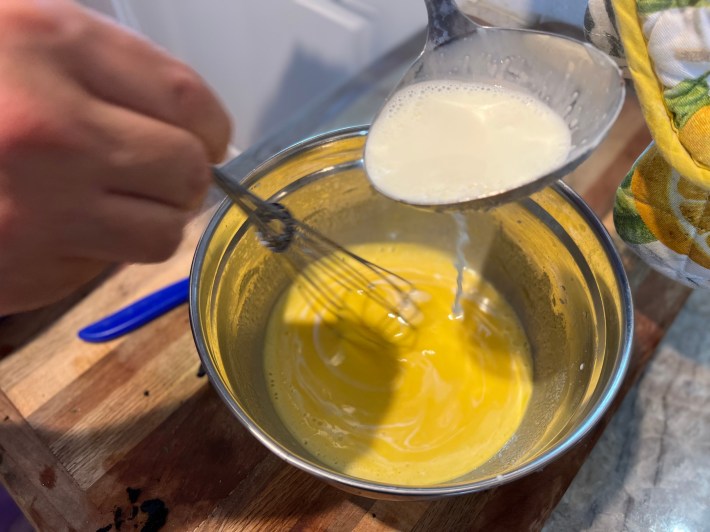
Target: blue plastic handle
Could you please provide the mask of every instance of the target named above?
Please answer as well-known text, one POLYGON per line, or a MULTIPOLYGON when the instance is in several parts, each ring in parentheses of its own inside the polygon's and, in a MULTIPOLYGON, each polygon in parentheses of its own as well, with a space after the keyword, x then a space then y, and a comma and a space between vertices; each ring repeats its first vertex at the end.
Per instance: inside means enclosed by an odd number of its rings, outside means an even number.
POLYGON ((78 332, 78 336, 86 342, 103 342, 111 340, 133 331, 178 306, 188 301, 189 295, 189 277, 168 286, 146 297, 135 302, 113 314, 106 317, 84 328, 78 332))

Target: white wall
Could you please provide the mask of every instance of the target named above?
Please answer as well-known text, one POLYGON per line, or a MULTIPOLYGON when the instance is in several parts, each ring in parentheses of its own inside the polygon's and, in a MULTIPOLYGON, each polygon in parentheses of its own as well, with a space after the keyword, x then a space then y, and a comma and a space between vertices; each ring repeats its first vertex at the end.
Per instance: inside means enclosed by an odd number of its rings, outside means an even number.
POLYGON ((111 14, 142 32, 197 69, 214 87, 233 115, 236 125, 234 144, 242 150, 276 128, 301 107, 348 78, 425 25, 426 13, 423 2, 415 0, 111 0, 80 0, 86 4, 111 14))
MULTIPOLYGON (((236 126, 233 142, 238 149, 244 149, 278 127, 300 108, 354 74, 425 25, 426 13, 423 0, 78 0, 85 4, 112 15, 145 34, 197 69, 215 89, 233 115, 236 126)), ((586 0, 459 0, 460 7, 467 12, 498 25, 531 26, 548 22, 560 22, 581 27, 586 0)))

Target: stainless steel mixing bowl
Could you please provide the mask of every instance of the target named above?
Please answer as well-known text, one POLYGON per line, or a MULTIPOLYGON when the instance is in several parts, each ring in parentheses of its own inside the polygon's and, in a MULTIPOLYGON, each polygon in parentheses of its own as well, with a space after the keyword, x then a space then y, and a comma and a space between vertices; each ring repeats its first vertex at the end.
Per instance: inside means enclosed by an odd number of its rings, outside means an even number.
MULTIPOLYGON (((516 310, 528 336, 533 352, 534 388, 528 409, 516 434, 500 452, 479 468, 448 482, 424 486, 396 486, 355 478, 331 469, 304 448, 284 427, 271 403, 261 358, 265 326, 274 302, 290 280, 279 256, 263 248, 242 213, 225 201, 217 211, 199 243, 191 272, 190 313, 195 342, 209 378, 233 413, 256 438, 287 462, 348 491, 377 498, 431 498, 488 489, 540 469, 570 448, 599 420, 617 391, 628 365, 632 335, 632 306, 629 287, 619 258, 602 224, 576 194, 560 182, 524 200, 484 212, 466 211, 471 240, 466 252, 469 263, 501 292, 516 310)), ((456 239, 455 223, 450 215, 410 207, 382 197, 371 188, 361 166, 366 129, 355 128, 314 138, 284 151, 253 171, 245 182, 257 194, 284 203, 293 213, 342 244, 378 241, 420 242, 454 253, 456 239)))

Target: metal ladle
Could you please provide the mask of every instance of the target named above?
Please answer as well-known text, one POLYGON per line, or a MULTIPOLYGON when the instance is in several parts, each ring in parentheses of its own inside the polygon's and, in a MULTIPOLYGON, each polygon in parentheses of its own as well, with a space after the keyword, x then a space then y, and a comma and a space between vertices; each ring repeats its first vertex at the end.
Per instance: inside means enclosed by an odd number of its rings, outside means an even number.
MULTIPOLYGON (((483 27, 473 22, 458 9, 454 0, 425 0, 428 13, 428 35, 424 49, 391 93, 387 100, 403 88, 416 83, 440 80, 452 80, 483 83, 505 87, 533 95, 559 114, 570 129, 572 145, 567 157, 557 168, 511 189, 501 188, 486 192, 484 196, 470 197, 454 204, 419 205, 439 209, 453 207, 487 207, 524 197, 565 176, 587 158, 603 139, 618 115, 624 100, 624 82, 620 71, 612 59, 592 46, 573 39, 540 31, 483 27)), ((373 119, 375 124, 387 102, 373 119)), ((475 168, 470 177, 475 180, 475 168)), ((364 159, 367 164, 367 146, 364 159)))

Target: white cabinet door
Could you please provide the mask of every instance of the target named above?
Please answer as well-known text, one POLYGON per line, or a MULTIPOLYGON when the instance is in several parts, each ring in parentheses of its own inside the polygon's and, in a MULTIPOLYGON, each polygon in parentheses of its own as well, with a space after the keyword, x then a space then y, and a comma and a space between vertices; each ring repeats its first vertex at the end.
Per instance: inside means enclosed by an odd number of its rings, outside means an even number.
POLYGON ((111 14, 144 34, 190 64, 204 76, 216 90, 234 117, 236 127, 234 141, 237 148, 244 149, 279 126, 300 108, 354 74, 425 25, 426 13, 422 0, 93 0, 81 1, 111 14))

